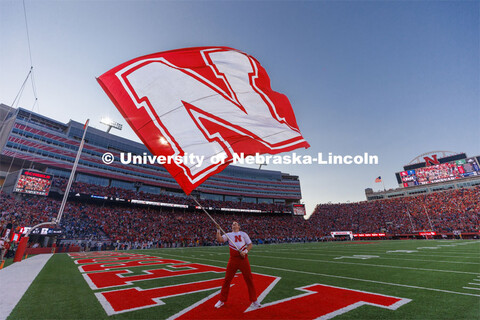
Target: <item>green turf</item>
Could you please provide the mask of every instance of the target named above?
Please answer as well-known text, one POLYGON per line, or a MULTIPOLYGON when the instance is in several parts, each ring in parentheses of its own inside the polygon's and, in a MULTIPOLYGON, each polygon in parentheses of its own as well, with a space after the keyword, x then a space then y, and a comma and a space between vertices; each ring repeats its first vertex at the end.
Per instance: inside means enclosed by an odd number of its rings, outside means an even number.
POLYGON ((13 262, 13 258, 7 258, 9 259, 4 259, 5 263, 4 261, 4 265, 3 267, 5 268, 12 264, 13 262))
MULTIPOLYGON (((317 283, 411 299, 412 301, 393 311, 372 306, 363 306, 336 317, 336 319, 480 319, 480 290, 463 288, 471 287, 480 289, 480 285, 468 284, 480 282, 480 248, 480 241, 461 241, 412 240, 406 241, 342 242, 271 245, 254 246, 249 256, 253 272, 282 277, 263 302, 268 303, 300 294, 294 288, 317 283)), ((71 258, 64 254, 56 254, 51 258, 8 319, 166 319, 217 290, 213 290, 163 299, 165 305, 108 316, 93 293, 112 289, 91 290, 71 258)), ((228 247, 203 247, 199 248, 188 248, 128 251, 204 264, 225 267, 228 257, 228 247)), ((143 289, 215 278, 219 275, 208 273, 169 278, 141 281, 121 288, 139 287, 143 289)), ((164 268, 164 266, 130 268, 137 274, 143 269, 164 268)))

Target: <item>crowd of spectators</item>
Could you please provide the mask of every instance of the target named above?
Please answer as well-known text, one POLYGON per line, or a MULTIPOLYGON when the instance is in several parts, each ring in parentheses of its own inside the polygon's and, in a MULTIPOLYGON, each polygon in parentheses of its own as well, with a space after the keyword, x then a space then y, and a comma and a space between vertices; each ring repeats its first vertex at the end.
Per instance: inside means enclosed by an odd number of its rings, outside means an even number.
MULTIPOLYGON (((168 247, 214 245, 215 233, 215 226, 205 213, 199 210, 194 211, 143 206, 113 205, 68 201, 61 222, 61 227, 64 232, 62 238, 90 241, 102 241, 109 245, 117 246, 123 248, 168 247)), ((227 232, 231 230, 231 221, 238 220, 256 243, 290 242, 295 241, 310 241, 315 240, 311 233, 306 232, 309 224, 306 220, 286 214, 262 213, 212 213, 213 217, 227 232)), ((25 195, 15 198, 0 192, 0 206, 1 210, 0 227, 8 222, 12 222, 16 226, 33 226, 39 223, 49 221, 56 217, 60 206, 60 201, 49 198, 25 195)))
POLYGON ((373 201, 369 201, 354 203, 332 204, 321 204, 316 207, 310 221, 315 225, 318 232, 324 234, 337 230, 351 231, 355 233, 366 233, 385 232, 391 234, 404 234, 427 230, 442 232, 452 232, 459 229, 462 233, 471 232, 478 232, 480 216, 480 185, 472 188, 457 189, 410 197, 405 197, 373 201))
MULTIPOLYGON (((24 195, 16 197, 11 196, 4 193, 0 193, 0 231, 7 223, 11 223, 16 227, 31 227, 41 223, 48 222, 57 217, 61 203, 60 201, 54 199, 41 196, 34 196, 24 195)), ((61 226, 66 237, 73 239, 103 239, 107 238, 99 226, 96 222, 88 218, 87 212, 91 209, 91 205, 74 202, 67 202, 65 208, 61 226)))
MULTIPOLYGON (((227 232, 231 230, 231 221, 239 221, 242 229, 248 233, 254 243, 268 243, 310 241, 317 241, 335 231, 351 231, 355 233, 367 233, 384 232, 390 234, 406 234, 426 230, 441 232, 452 232, 459 229, 462 233, 479 231, 480 200, 480 186, 472 188, 451 190, 418 196, 352 203, 318 205, 310 219, 306 220, 301 217, 284 214, 267 213, 211 212, 212 216, 227 232)), ((215 226, 205 213, 199 210, 176 209, 156 207, 68 201, 61 222, 61 227, 64 232, 61 238, 74 241, 88 241, 90 246, 105 247, 122 249, 141 248, 215 245, 215 226)), ((46 197, 25 195, 12 196, 0 192, 0 230, 8 223, 13 223, 14 227, 33 226, 42 222, 50 221, 57 216, 61 201, 46 197)))

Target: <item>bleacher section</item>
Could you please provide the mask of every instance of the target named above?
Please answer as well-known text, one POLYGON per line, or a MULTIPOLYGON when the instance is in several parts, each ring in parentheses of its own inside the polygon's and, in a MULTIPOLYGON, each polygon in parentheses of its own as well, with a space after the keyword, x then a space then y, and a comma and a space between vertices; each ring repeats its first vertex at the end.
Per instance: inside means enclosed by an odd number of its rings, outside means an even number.
MULTIPOLYGON (((269 243, 331 240, 330 231, 351 231, 355 234, 373 234, 385 233, 382 239, 423 238, 421 234, 426 231, 435 232, 435 238, 449 237, 479 238, 480 232, 479 220, 480 210, 480 186, 458 190, 450 190, 426 195, 355 203, 318 205, 310 219, 306 220, 291 215, 266 213, 212 212, 213 216, 227 231, 233 220, 240 221, 243 230, 247 231, 255 243, 269 243)), ((72 245, 87 244, 103 249, 116 247, 131 248, 191 246, 215 245, 215 227, 206 215, 199 210, 193 210, 132 205, 126 205, 71 201, 67 203, 61 227, 65 233, 60 237, 72 245)), ((0 192, 0 229, 8 223, 13 223, 16 233, 24 226, 32 226, 40 222, 49 221, 57 214, 61 201, 50 198, 25 195, 16 198, 0 192)))
POLYGON ((320 234, 325 234, 337 230, 347 230, 356 233, 385 233, 391 236, 406 237, 410 235, 417 235, 423 231, 434 231, 452 236, 455 230, 464 233, 478 234, 480 229, 479 223, 480 207, 480 186, 474 187, 450 190, 415 196, 354 203, 332 204, 322 204, 317 206, 310 220, 316 227, 320 234))

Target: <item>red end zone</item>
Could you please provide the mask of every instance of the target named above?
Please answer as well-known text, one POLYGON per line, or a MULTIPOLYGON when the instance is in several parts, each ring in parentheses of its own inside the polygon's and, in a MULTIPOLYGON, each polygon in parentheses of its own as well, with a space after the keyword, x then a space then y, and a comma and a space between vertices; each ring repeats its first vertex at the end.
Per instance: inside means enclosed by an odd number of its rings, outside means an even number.
MULTIPOLYGON (((93 290, 109 287, 113 290, 94 293, 108 315, 128 312, 158 306, 165 304, 161 299, 203 291, 213 291, 209 296, 188 306, 168 319, 325 319, 329 319, 364 305, 370 305, 394 310, 412 300, 314 283, 294 290, 292 294, 301 293, 289 298, 265 304, 259 309, 249 310, 248 291, 242 276, 238 274, 231 283, 233 287, 230 292, 229 299, 221 309, 215 309, 214 305, 218 300, 221 286, 223 282, 225 268, 156 257, 140 255, 116 253, 95 255, 91 253, 87 255, 69 255, 77 260, 77 264, 88 263, 79 268, 87 282, 93 290), (218 278, 209 280, 185 283, 179 277, 179 284, 175 285, 146 289, 136 287, 112 289, 117 287, 132 285, 142 281, 167 277, 173 277, 205 272, 211 272, 218 273, 218 278), (141 274, 129 276, 132 267, 153 265, 151 263, 168 265, 169 268, 157 268, 146 270, 141 274), (126 261, 124 257, 130 257, 132 261, 126 261)), ((260 303, 281 279, 278 277, 254 273, 254 281, 260 303)))

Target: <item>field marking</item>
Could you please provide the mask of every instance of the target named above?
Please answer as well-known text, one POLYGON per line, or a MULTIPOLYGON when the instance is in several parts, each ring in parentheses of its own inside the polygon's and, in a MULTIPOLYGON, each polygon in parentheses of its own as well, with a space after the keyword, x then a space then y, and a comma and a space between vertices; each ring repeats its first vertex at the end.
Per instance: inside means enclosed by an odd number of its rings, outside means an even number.
MULTIPOLYGON (((403 258, 400 260, 409 261, 416 261, 433 262, 438 263, 436 262, 444 263, 465 264, 476 264, 480 265, 480 263, 476 262, 470 262, 450 261, 429 260, 419 259, 413 259, 403 258)), ((337 254, 334 254, 310 253, 303 253, 306 254, 316 255, 329 256, 334 256, 337 254)), ((397 258, 379 257, 379 259, 395 260, 398 261, 399 259, 397 258)), ((285 250, 299 252, 297 251, 302 251, 302 249, 298 250, 286 249, 276 249, 279 250, 285 250)), ((271 251, 262 251, 256 250, 253 252, 264 252, 268 253, 271 251)), ((413 255, 408 255, 411 256, 413 255)))
MULTIPOLYGON (((417 286, 408 285, 372 280, 357 278, 342 276, 319 273, 305 271, 280 268, 259 265, 255 265, 251 264, 251 266, 256 267, 275 270, 313 275, 320 276, 335 278, 350 280, 364 282, 375 283, 392 286, 402 287, 423 290, 446 293, 452 294, 469 296, 480 297, 480 294, 476 294, 446 290, 417 286)), ((200 258, 196 258, 194 259, 213 261, 224 263, 226 262, 223 260, 216 260, 200 258)))
MULTIPOLYGON (((480 263, 474 262, 449 261, 434 260, 414 259, 402 258, 401 261, 418 261, 438 263, 464 264, 467 264, 480 265, 480 263)), ((338 256, 337 254, 323 253, 313 253, 309 252, 304 254, 316 255, 327 256, 338 256)), ((275 250, 282 251, 296 251, 294 252, 303 251, 308 251, 308 249, 302 249, 298 250, 290 249, 277 249, 275 250)), ((378 257, 378 259, 391 260, 399 261, 398 260, 400 259, 394 258, 382 257, 378 257)), ((270 253, 270 251, 268 250, 256 250, 253 252, 258 253, 270 253)), ((226 255, 229 253, 221 252, 217 252, 214 254, 221 255, 226 255)), ((314 260, 317 261, 325 261, 323 260, 314 260)), ((444 271, 447 272, 455 272, 453 271, 444 271)), ((404 267, 407 268, 414 268, 412 267, 404 267)), ((435 269, 439 272, 441 270, 435 269)), ((425 270, 429 270, 431 269, 427 269, 425 270)), ((408 255, 411 256, 413 255, 408 255)), ((479 273, 474 273, 477 274, 479 273)))
MULTIPOLYGON (((349 242, 351 241, 346 242, 316 242, 321 243, 327 246, 332 248, 343 247, 345 248, 355 246, 366 245, 360 240, 349 242)), ((385 240, 372 240, 376 242, 369 243, 376 246, 379 245, 381 246, 386 245, 390 246, 391 245, 403 245, 406 243, 401 240, 391 240, 393 241, 385 240)), ((415 242, 424 244, 429 245, 435 245, 439 243, 447 243, 442 240, 434 240, 416 239, 415 242)), ((459 246, 470 245, 475 244, 476 245, 480 244, 480 241, 476 240, 466 240, 471 242, 466 242, 456 243, 455 245, 459 246)), ((294 243, 297 244, 311 244, 309 243, 294 243)))
POLYGON ((365 263, 347 262, 340 261, 320 260, 309 259, 295 258, 287 258, 275 256, 267 256, 263 255, 258 258, 272 258, 279 259, 296 260, 316 262, 321 262, 341 264, 358 265, 373 267, 379 267, 399 269, 405 269, 421 271, 427 271, 442 272, 451 273, 468 274, 479 275, 480 273, 476 272, 455 271, 451 270, 428 269, 424 268, 404 267, 399 266, 383 265, 369 264, 365 263))
MULTIPOLYGON (((378 254, 382 254, 387 253, 387 251, 381 252, 363 251, 353 250, 349 250, 347 251, 339 252, 339 251, 329 254, 331 253, 313 253, 311 254, 324 255, 338 255, 338 253, 349 253, 354 252, 352 253, 378 254)), ((480 259, 477 257, 468 256, 466 257, 438 255, 429 255, 421 254, 420 251, 418 255, 419 255, 425 257, 438 257, 457 258, 466 259, 464 258, 471 259, 480 259)), ((301 251, 313 251, 313 249, 276 249, 276 251, 292 251, 296 252, 301 251)), ((417 255, 418 254, 410 254, 394 253, 394 255, 408 256, 412 257, 417 255)), ((253 252, 270 252, 269 250, 265 250, 261 249, 262 250, 256 250, 253 252)), ((436 262, 438 261, 432 260, 423 260, 426 261, 436 262)), ((471 263, 480 264, 480 263, 472 262, 464 262, 467 263, 471 263)), ((392 255, 392 253, 388 253, 388 255, 392 255)))
POLYGON ((440 292, 463 295, 480 297, 480 294, 473 294, 461 292, 439 289, 425 287, 408 285, 372 280, 356 278, 343 276, 332 275, 312 272, 303 271, 299 270, 294 270, 282 268, 268 267, 269 266, 251 265, 257 267, 285 271, 291 272, 300 273, 330 277, 357 281, 375 283, 388 285, 395 286, 411 288, 440 292))
MULTIPOLYGON (((119 311, 114 310, 111 304, 108 300, 102 293, 106 293, 123 290, 124 289, 117 290, 113 290, 105 291, 94 293, 100 303, 104 309, 108 316, 140 310, 149 308, 157 306, 165 305, 162 299, 173 297, 181 296, 193 293, 203 292, 213 290, 217 290, 222 286, 218 286, 210 288, 205 289, 201 289, 194 291, 186 292, 178 294, 167 295, 160 297, 150 299, 156 304, 127 309, 119 311)), ((132 287, 127 289, 133 289, 141 293, 141 292, 151 290, 151 289, 143 289, 137 286, 138 287, 132 287)), ((162 288, 166 288, 173 287, 179 285, 173 285, 169 286, 161 287, 162 288)), ((206 281, 215 280, 221 280, 221 278, 217 279, 211 279, 206 281)), ((201 281, 199 281, 191 283, 197 283, 201 281)), ((158 288, 151 288, 156 289, 158 288)))
MULTIPOLYGON (((319 242, 317 243, 322 243, 329 247, 334 248, 342 247, 345 248, 351 247, 357 245, 362 245, 362 243, 360 242, 355 241, 349 243, 351 244, 347 245, 342 245, 342 243, 323 242, 319 242)), ((441 243, 440 241, 436 242, 427 241, 423 240, 413 240, 417 245, 421 245, 430 246, 438 245, 436 246, 441 246, 444 244, 438 244, 441 243)), ((388 243, 377 240, 374 241, 378 241, 380 242, 374 244, 377 245, 384 246, 389 246, 397 244, 402 246, 406 243, 400 239, 397 243, 393 241, 388 243)), ((472 240, 472 242, 463 244, 459 243, 453 245, 456 246, 461 246, 474 244, 476 245, 480 244, 480 241, 476 240, 472 240)), ((308 244, 306 243, 296 243, 299 244, 308 244)), ((465 247, 465 249, 471 248, 469 247, 465 247)), ((412 244, 413 246, 413 243, 409 243, 412 244)))
MULTIPOLYGON (((460 256, 457 251, 452 253, 458 253, 454 255, 443 255, 441 254, 445 253, 449 254, 453 252, 447 252, 443 251, 438 254, 437 254, 433 252, 428 252, 431 253, 429 256, 438 257, 444 256, 446 257, 463 258, 467 258, 469 257, 478 259, 478 257, 471 257, 472 254, 478 253, 478 251, 474 252, 466 253, 468 252, 462 252, 460 256), (467 257, 463 257, 466 255, 467 257)), ((350 252, 367 251, 367 250, 358 250, 358 248, 346 249, 343 248, 339 250, 337 249, 328 249, 322 248, 323 251, 345 252, 350 252)), ((387 249, 384 250, 386 251, 381 251, 377 248, 374 250, 368 250, 368 253, 369 252, 375 254, 383 253, 387 251, 387 249)), ((316 249, 299 249, 302 250, 318 250, 318 248, 316 249)), ((296 250, 294 249, 278 249, 281 250, 296 250)), ((419 252, 420 255, 422 253, 426 251, 424 251, 423 252, 419 252)), ((407 255, 411 255, 413 254, 409 254, 407 255)))
POLYGON ((355 255, 351 256, 342 256, 333 258, 334 260, 345 259, 343 258, 353 259, 366 260, 374 258, 380 258, 379 256, 367 255, 355 255))
POLYGON ((466 289, 479 290, 480 290, 480 288, 464 287, 462 288, 466 289))
POLYGON ((469 283, 467 284, 474 285, 479 285, 480 287, 480 283, 469 283))

